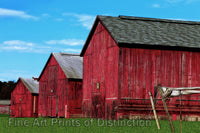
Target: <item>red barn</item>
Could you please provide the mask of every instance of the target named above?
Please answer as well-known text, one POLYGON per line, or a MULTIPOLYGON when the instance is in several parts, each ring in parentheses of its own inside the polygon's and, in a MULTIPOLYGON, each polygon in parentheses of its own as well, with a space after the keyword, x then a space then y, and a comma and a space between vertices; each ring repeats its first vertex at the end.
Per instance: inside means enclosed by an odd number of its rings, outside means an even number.
POLYGON ((83 63, 82 59, 79 55, 63 53, 51 53, 51 54, 39 78, 39 116, 58 117, 67 117, 66 115, 70 116, 71 117, 77 117, 81 115, 82 115, 81 107, 82 99, 82 69, 83 63))
MULTIPOLYGON (((200 86, 200 22, 194 22, 147 18, 121 16, 117 17, 103 16, 97 16, 94 24, 86 41, 81 53, 84 62, 83 69, 83 115, 87 117, 97 117, 109 119, 114 118, 120 115, 124 116, 137 115, 148 115, 151 109, 148 91, 155 93, 154 86, 161 84, 162 86, 173 87, 185 87, 200 86)), ((182 108, 183 115, 200 115, 200 95, 194 94, 195 95, 182 96, 182 108)), ((179 101, 176 97, 168 100, 169 110, 171 114, 179 114, 179 101)), ((159 115, 165 113, 160 97, 158 97, 157 108, 159 115)))
POLYGON ((11 117, 37 117, 38 115, 38 99, 39 85, 38 81, 34 80, 35 79, 19 78, 17 82, 17 84, 15 88, 12 92, 11 95, 11 117))

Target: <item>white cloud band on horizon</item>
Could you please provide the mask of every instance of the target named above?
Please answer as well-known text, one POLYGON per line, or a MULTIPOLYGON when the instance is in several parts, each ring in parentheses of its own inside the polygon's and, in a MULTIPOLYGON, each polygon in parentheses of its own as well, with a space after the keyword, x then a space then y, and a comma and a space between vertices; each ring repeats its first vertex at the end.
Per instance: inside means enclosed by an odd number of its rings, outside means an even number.
POLYGON ((17 17, 25 19, 32 19, 37 20, 38 18, 34 16, 30 15, 23 11, 15 10, 10 9, 0 8, 0 18, 1 16, 6 17, 17 17))

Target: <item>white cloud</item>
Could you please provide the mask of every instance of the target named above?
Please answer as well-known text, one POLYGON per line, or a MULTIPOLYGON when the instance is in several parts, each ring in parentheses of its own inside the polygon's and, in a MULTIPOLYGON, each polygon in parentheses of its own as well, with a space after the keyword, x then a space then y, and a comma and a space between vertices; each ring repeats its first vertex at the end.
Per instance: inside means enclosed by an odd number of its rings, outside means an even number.
POLYGON ((2 45, 0 49, 1 50, 5 50, 9 51, 12 50, 23 51, 27 50, 25 51, 30 51, 34 46, 35 44, 31 42, 29 42, 18 40, 8 40, 10 41, 5 41, 0 44, 2 45))
POLYGON ((44 49, 48 49, 50 47, 45 47, 41 46, 38 44, 31 42, 24 41, 18 40, 8 40, 10 41, 5 41, 1 43, 0 42, 1 48, 0 46, 0 51, 12 51, 27 52, 32 52, 36 53, 40 52, 44 51, 43 52, 47 51, 44 49))
POLYGON ((86 29, 91 29, 92 26, 94 22, 95 18, 95 16, 83 14, 69 13, 63 13, 63 16, 72 16, 78 19, 78 23, 79 22, 83 25, 81 26, 88 28, 86 29))
POLYGON ((184 1, 189 1, 187 0, 165 0, 166 2, 171 3, 176 3, 184 1))
POLYGON ((28 46, 32 46, 35 44, 31 42, 27 42, 19 40, 11 40, 9 41, 4 41, 3 44, 8 45, 12 45, 13 47, 13 45, 17 46, 21 45, 28 46))
POLYGON ((46 13, 40 14, 44 17, 50 17, 50 15, 46 13))
POLYGON ((178 3, 182 2, 183 3, 189 4, 193 2, 200 1, 200 0, 165 0, 166 2, 171 3, 178 3))
POLYGON ((160 8, 160 5, 158 4, 153 4, 152 6, 155 8, 160 8))
POLYGON ((6 47, 2 47, 3 50, 24 50, 28 49, 28 47, 14 46, 11 47, 7 46, 6 47))
POLYGON ((80 53, 81 51, 81 49, 72 49, 68 48, 70 49, 66 49, 63 51, 67 52, 80 53))
POLYGON ((61 18, 58 18, 54 20, 58 21, 63 21, 63 19, 61 18))
POLYGON ((200 1, 200 0, 159 0, 161 1, 157 1, 157 3, 151 5, 153 9, 154 8, 166 8, 170 6, 176 6, 180 4, 184 4, 187 5, 195 2, 200 1))
POLYGON ((190 4, 190 3, 198 1, 200 1, 200 0, 187 0, 186 3, 190 4))
POLYGON ((34 16, 28 14, 23 11, 14 10, 2 8, 0 8, 0 18, 1 16, 6 17, 17 17, 25 19, 32 19, 37 20, 38 18, 34 16))
POLYGON ((74 52, 76 53, 82 51, 79 49, 72 49, 70 48, 76 46, 83 47, 81 46, 85 43, 84 42, 83 40, 73 39, 65 39, 61 40, 52 40, 46 41, 46 42, 42 44, 43 43, 37 43, 25 41, 19 40, 12 40, 1 42, 0 43, 0 52, 8 51, 9 52, 11 51, 25 53, 42 53, 59 52, 63 52, 67 51, 74 52))
POLYGON ((84 40, 72 39, 65 39, 61 40, 51 40, 44 42, 47 44, 62 44, 72 46, 83 45, 84 44, 84 40))

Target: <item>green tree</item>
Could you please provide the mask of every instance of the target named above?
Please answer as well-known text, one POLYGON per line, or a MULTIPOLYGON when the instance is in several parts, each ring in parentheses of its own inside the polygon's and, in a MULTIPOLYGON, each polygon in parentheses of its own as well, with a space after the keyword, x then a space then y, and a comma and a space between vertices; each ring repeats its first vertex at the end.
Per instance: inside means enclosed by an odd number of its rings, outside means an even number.
POLYGON ((2 100, 6 100, 11 99, 11 93, 15 87, 16 86, 16 82, 15 81, 1 82, 0 80, 0 99, 2 100))

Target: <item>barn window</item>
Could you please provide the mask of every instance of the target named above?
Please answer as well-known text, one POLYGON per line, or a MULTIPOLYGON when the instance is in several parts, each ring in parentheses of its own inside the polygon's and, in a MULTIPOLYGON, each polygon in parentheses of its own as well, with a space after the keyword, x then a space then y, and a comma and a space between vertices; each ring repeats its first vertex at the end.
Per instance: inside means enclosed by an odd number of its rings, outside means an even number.
POLYGON ((97 88, 99 91, 100 86, 98 82, 97 84, 97 88))

